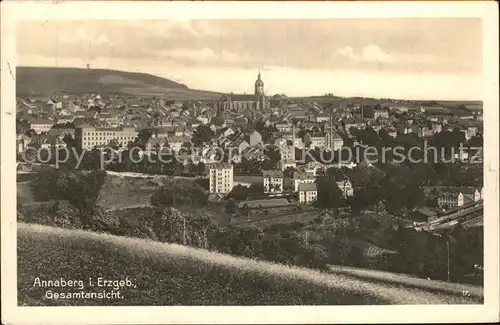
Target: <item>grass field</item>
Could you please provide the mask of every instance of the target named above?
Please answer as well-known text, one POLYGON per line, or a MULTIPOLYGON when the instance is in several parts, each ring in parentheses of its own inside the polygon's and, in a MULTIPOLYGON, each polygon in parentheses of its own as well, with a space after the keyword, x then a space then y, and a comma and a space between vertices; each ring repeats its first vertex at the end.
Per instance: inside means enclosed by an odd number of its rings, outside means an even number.
MULTIPOLYGON (((361 279, 343 274, 332 274, 233 257, 226 255, 175 245, 87 232, 18 223, 18 304, 23 305, 187 305, 291 305, 314 304, 347 305, 356 304, 430 304, 479 303, 480 299, 463 297, 451 291, 432 292, 425 288, 408 287, 402 281, 380 281, 376 279, 361 279), (45 280, 62 278, 88 281, 89 277, 95 279, 102 277, 111 280, 130 279, 134 285, 120 289, 122 298, 110 300, 88 299, 66 299, 54 300, 44 298, 47 288, 33 287, 35 277, 45 280)), ((84 287, 84 291, 98 292, 112 288, 84 287)), ((78 290, 51 288, 56 292, 73 292, 78 290)))
POLYGON ((150 203, 151 196, 156 189, 163 184, 164 178, 156 177, 146 178, 126 177, 108 173, 106 176, 106 180, 101 190, 97 204, 108 209, 113 209, 131 207, 142 205, 149 205, 150 203))

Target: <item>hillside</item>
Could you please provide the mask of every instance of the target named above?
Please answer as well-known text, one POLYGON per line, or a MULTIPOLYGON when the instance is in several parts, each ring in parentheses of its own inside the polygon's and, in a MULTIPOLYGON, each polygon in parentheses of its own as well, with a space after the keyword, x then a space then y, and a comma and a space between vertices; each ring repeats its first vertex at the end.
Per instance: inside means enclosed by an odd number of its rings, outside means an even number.
MULTIPOLYGON (((466 298, 446 288, 433 292, 427 288, 435 282, 429 281, 426 288, 409 287, 399 280, 381 282, 367 277, 361 279, 343 274, 330 274, 304 269, 287 267, 271 263, 259 262, 177 245, 58 228, 18 223, 18 301, 20 305, 203 305, 292 305, 313 304, 320 305, 373 304, 409 304, 480 303, 483 299, 474 296, 466 298), (51 300, 43 298, 47 288, 33 287, 34 277, 42 279, 65 279, 84 280, 101 277, 111 280, 130 278, 134 286, 121 288, 122 299, 106 300, 101 299, 51 300)), ((83 289, 93 292, 100 292, 104 289, 96 287, 83 289)), ((51 288, 56 292, 70 292, 59 288, 51 288)))
POLYGON ((215 99, 219 97, 218 93, 189 89, 187 86, 168 79, 145 73, 140 73, 101 69, 62 68, 44 67, 17 67, 16 72, 16 87, 18 96, 27 95, 50 95, 56 92, 64 92, 69 94, 98 93, 102 95, 123 95, 146 96, 164 96, 170 99, 215 99))

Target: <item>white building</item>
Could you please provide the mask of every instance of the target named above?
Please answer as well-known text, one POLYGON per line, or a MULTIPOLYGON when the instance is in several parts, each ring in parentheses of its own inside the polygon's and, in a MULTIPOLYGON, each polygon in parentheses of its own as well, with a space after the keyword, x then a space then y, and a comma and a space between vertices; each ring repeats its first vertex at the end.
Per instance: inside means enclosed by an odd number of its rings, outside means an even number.
POLYGON ((311 203, 317 200, 317 187, 315 183, 303 183, 305 184, 300 184, 298 190, 298 194, 299 202, 302 203, 311 203))
POLYGON ((269 170, 267 171, 263 171, 263 181, 264 193, 282 193, 283 191, 283 171, 273 170, 269 170))
POLYGON ((346 197, 353 196, 354 192, 353 191, 352 183, 348 180, 345 180, 341 181, 337 182, 336 181, 337 185, 341 191, 343 196, 346 197))
POLYGON ((325 136, 325 146, 330 149, 334 151, 340 150, 343 146, 344 142, 342 138, 339 134, 333 131, 330 132, 332 133, 328 132, 325 136))
POLYGON ((277 166, 279 170, 284 171, 288 168, 290 167, 295 168, 297 167, 295 160, 296 159, 290 160, 285 160, 281 159, 278 163, 278 166, 277 166))
POLYGON ((389 111, 385 109, 378 109, 373 111, 373 115, 374 119, 383 118, 389 119, 389 111))
POLYGON ((481 200, 483 196, 483 189, 480 190, 476 189, 464 188, 466 189, 461 189, 455 192, 449 193, 445 193, 441 194, 438 198, 438 206, 442 208, 459 207, 472 202, 476 202, 481 200))
POLYGON ((138 133, 134 127, 103 128, 91 126, 92 125, 84 124, 75 129, 75 140, 78 149, 92 149, 97 146, 103 146, 109 144, 109 142, 113 140, 117 142, 119 146, 126 147, 129 141, 134 141, 138 133))
POLYGON ((295 172, 293 176, 294 186, 294 191, 298 193, 300 184, 308 184, 313 183, 315 182, 315 178, 313 173, 309 172, 295 172))
POLYGON ((295 161, 295 147, 287 145, 284 145, 279 147, 280 148, 281 160, 291 161, 295 161))
POLYGON ((233 164, 210 164, 212 165, 207 165, 209 181, 209 192, 213 193, 228 194, 232 189, 234 184, 233 179, 233 164))
POLYGON ((289 142, 291 143, 296 147, 300 149, 304 148, 304 144, 302 139, 299 137, 293 136, 293 133, 289 133, 291 134, 284 134, 282 138, 283 139, 287 142, 289 142))
POLYGON ((55 122, 48 119, 36 119, 31 122, 30 127, 32 129, 38 134, 45 132, 47 132, 51 129, 55 122))

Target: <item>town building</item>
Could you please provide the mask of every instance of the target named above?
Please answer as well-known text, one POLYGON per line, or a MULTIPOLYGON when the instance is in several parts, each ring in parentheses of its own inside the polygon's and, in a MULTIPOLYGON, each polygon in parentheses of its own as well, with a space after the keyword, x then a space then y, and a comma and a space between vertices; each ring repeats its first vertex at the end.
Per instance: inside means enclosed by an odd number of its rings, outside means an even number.
POLYGON ((354 195, 352 184, 349 180, 342 180, 344 181, 340 181, 336 182, 344 197, 349 197, 354 195))
POLYGON ((54 121, 47 119, 42 119, 37 119, 33 120, 30 124, 30 128, 32 129, 38 134, 42 133, 47 132, 51 129, 54 124, 54 121))
POLYGON ((298 190, 298 198, 300 203, 311 203, 315 201, 316 201, 318 192, 317 187, 315 183, 304 183, 299 185, 298 190))
POLYGON ((17 150, 18 153, 23 153, 31 142, 31 138, 23 134, 19 134, 16 138, 17 150))
POLYGON ((376 109, 374 110, 373 111, 373 117, 375 120, 381 118, 389 119, 389 111, 386 109, 376 109))
POLYGON ((335 151, 339 150, 343 147, 344 143, 344 142, 342 138, 339 134, 332 130, 325 135, 325 146, 331 150, 335 151))
POLYGON ((446 208, 459 207, 472 202, 476 202, 482 200, 483 189, 479 190, 480 189, 468 188, 463 188, 452 192, 448 192, 442 193, 438 196, 438 207, 442 208, 446 208))
POLYGON ((245 139, 249 144, 250 146, 254 146, 262 143, 262 135, 258 132, 256 130, 245 135, 245 139))
POLYGON ((282 159, 278 162, 278 166, 277 166, 279 170, 284 171, 288 168, 296 168, 297 166, 295 159, 284 160, 282 159))
POLYGON ((295 172, 293 176, 294 188, 294 192, 298 192, 300 184, 304 184, 313 183, 315 182, 315 177, 313 173, 309 172, 295 172))
POLYGON ((191 143, 191 138, 187 136, 175 136, 175 135, 167 138, 167 141, 171 149, 178 152, 179 151, 180 151, 182 147, 189 143, 191 143))
POLYGON ((304 136, 304 140, 303 140, 306 146, 307 147, 313 149, 319 148, 320 149, 325 147, 326 143, 326 138, 327 138, 324 134, 316 135, 311 135, 310 133, 306 133, 304 136))
POLYGON ((207 167, 207 174, 209 178, 209 192, 212 194, 225 194, 229 193, 232 189, 234 184, 233 181, 233 164, 208 164, 207 167))
POLYGON ((263 171, 263 181, 264 193, 282 193, 283 191, 283 171, 277 170, 266 170, 268 171, 263 171))
POLYGON ((95 127, 86 123, 75 128, 75 140, 77 148, 81 150, 83 149, 90 150, 95 147, 108 145, 113 139, 121 148, 126 147, 129 142, 135 140, 138 133, 134 127, 103 128, 99 127, 95 127))

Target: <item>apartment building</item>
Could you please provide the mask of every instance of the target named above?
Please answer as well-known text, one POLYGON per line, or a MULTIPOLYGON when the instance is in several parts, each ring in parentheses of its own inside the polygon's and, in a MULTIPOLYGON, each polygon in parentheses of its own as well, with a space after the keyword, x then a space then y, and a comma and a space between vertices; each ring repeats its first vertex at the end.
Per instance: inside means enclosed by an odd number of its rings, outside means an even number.
POLYGON ((104 146, 110 143, 111 139, 115 141, 123 148, 126 147, 129 141, 134 141, 138 133, 134 127, 123 127, 111 128, 95 127, 86 123, 75 128, 75 139, 77 148, 81 150, 83 149, 90 150, 95 147, 104 146))
POLYGON ((283 171, 277 170, 266 170, 268 171, 263 171, 263 181, 264 193, 282 193, 283 191, 283 171))
POLYGON ((207 174, 209 178, 209 192, 212 194, 225 194, 229 193, 232 189, 234 184, 233 179, 233 164, 211 164, 207 166, 207 174))

